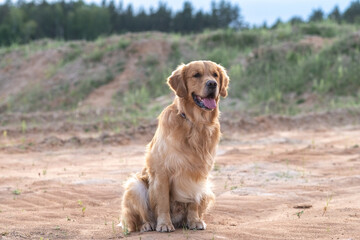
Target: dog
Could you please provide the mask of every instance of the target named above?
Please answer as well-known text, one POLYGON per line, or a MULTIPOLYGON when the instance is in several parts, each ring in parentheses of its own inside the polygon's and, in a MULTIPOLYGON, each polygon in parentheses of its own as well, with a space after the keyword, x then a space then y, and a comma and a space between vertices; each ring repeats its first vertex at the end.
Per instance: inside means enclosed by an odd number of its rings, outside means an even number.
POLYGON ((203 219, 203 215, 215 199, 209 183, 209 174, 213 167, 216 148, 221 136, 219 120, 219 109, 218 105, 220 97, 226 97, 230 78, 222 66, 210 61, 194 61, 187 64, 179 65, 166 82, 176 95, 172 104, 166 107, 158 117, 158 127, 152 140, 147 146, 146 161, 144 169, 130 178, 125 184, 125 191, 123 195, 120 226, 127 232, 138 231, 144 232, 148 231, 169 232, 174 231, 176 227, 184 227, 201 230, 206 229, 206 225, 203 219))

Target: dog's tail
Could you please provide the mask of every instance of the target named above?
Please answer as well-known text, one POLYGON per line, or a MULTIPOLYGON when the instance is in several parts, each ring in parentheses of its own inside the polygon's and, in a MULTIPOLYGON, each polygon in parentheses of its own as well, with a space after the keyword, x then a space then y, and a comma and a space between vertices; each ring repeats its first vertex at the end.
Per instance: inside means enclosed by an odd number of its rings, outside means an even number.
POLYGON ((125 190, 122 201, 121 222, 119 225, 123 228, 123 232, 139 231, 142 225, 147 222, 150 222, 151 218, 151 211, 149 206, 148 181, 148 176, 143 170, 143 173, 138 173, 130 177, 126 182, 124 186, 125 190))

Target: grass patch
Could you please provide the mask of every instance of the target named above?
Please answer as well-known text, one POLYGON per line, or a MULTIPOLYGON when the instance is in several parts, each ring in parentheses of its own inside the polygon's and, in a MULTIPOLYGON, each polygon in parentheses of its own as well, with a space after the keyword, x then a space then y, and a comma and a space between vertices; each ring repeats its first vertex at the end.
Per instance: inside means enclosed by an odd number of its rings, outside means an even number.
POLYGON ((262 35, 256 30, 251 30, 237 31, 230 29, 224 30, 219 30, 215 32, 205 32, 200 38, 199 44, 207 47, 208 48, 215 48, 219 46, 227 46, 233 48, 237 48, 244 49, 248 47, 253 47, 259 45, 262 40, 262 35))
POLYGON ((107 51, 103 50, 98 47, 96 47, 93 51, 84 57, 84 60, 87 62, 99 62, 101 61, 103 57, 106 52, 107 51))
POLYGON ((230 88, 230 96, 242 99, 252 106, 263 105, 262 111, 266 111, 269 113, 287 113, 294 114, 298 113, 298 106, 305 101, 302 97, 304 93, 313 93, 319 96, 319 99, 327 99, 327 96, 352 96, 354 100, 359 98, 360 74, 360 69, 357 64, 360 60, 359 48, 360 50, 360 38, 356 35, 349 35, 337 41, 332 45, 326 46, 318 52, 314 52, 311 46, 292 43, 282 44, 269 47, 264 47, 254 50, 246 68, 240 64, 233 65, 230 69, 229 74, 232 81, 230 88))
POLYGON ((127 48, 131 43, 131 42, 130 40, 125 38, 121 38, 118 42, 117 47, 119 48, 117 49, 123 50, 127 48))
POLYGON ((234 59, 238 54, 238 51, 235 49, 225 46, 220 46, 222 47, 213 48, 215 49, 209 51, 206 55, 206 59, 213 61, 227 68, 231 66, 231 64, 234 59))
POLYGON ((355 26, 348 25, 346 24, 340 25, 335 23, 331 21, 323 21, 325 22, 315 23, 316 22, 304 23, 298 25, 299 30, 301 35, 313 35, 320 36, 326 38, 332 38, 341 36, 346 35, 350 33, 355 30, 355 26))
POLYGON ((70 50, 66 52, 65 53, 63 57, 62 64, 64 65, 75 60, 81 56, 83 52, 83 51, 79 45, 77 44, 70 44, 70 50))
POLYGON ((38 111, 40 110, 45 111, 59 109, 71 109, 77 106, 80 101, 84 99, 95 89, 113 80, 113 74, 108 68, 105 73, 101 74, 101 78, 95 78, 97 77, 81 79, 72 84, 66 83, 59 85, 55 85, 50 89, 45 89, 45 87, 39 84, 34 86, 28 86, 26 90, 10 98, 7 103, 7 107, 8 111, 18 112, 17 111, 25 112, 38 111))

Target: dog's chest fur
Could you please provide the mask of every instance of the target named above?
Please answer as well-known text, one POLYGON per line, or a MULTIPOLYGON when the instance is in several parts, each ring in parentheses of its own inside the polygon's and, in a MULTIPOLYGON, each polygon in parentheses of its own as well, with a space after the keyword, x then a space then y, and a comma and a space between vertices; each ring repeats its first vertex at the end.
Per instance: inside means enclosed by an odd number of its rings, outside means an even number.
POLYGON ((166 173, 169 178, 170 195, 172 200, 185 203, 192 202, 200 202, 203 195, 210 191, 208 177, 214 162, 215 151, 220 137, 220 126, 217 117, 217 112, 214 113, 213 122, 208 119, 204 119, 184 118, 179 115, 175 105, 171 105, 163 111, 159 118, 159 126, 152 141, 148 146, 149 150, 147 159, 150 172, 151 172, 151 166, 160 166, 156 169, 162 169, 162 173, 166 173))
POLYGON ((172 136, 171 133, 169 137, 170 141, 166 143, 166 146, 163 146, 166 153, 164 156, 166 169, 171 173, 170 178, 170 195, 173 200, 186 203, 191 202, 200 202, 203 195, 210 191, 208 176, 213 164, 216 147, 218 140, 219 129, 217 124, 209 125, 203 125, 195 126, 190 123, 184 123, 189 125, 184 127, 184 133, 182 138, 179 138, 176 134, 172 136), (174 140, 181 144, 176 144, 176 146, 183 146, 180 152, 174 149, 171 144, 174 140))

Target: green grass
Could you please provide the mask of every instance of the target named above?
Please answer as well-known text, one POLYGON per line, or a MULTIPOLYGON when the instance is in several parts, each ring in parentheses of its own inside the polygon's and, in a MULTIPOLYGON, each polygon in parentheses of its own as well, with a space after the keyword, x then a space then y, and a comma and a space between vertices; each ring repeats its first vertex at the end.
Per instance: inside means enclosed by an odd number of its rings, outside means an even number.
POLYGON ((252 105, 262 104, 270 108, 269 112, 278 112, 284 110, 284 106, 299 105, 305 101, 302 97, 304 93, 312 92, 322 98, 346 96, 352 96, 354 100, 359 98, 360 74, 360 69, 358 63, 360 60, 359 48, 360 50, 360 38, 355 35, 349 35, 335 41, 332 45, 323 47, 323 49, 318 52, 313 49, 309 46, 293 43, 289 43, 271 46, 262 48, 255 52, 248 62, 248 66, 245 68, 240 64, 233 64, 229 72, 231 80, 230 96, 242 99, 252 105), (289 96, 294 99, 289 101, 289 96))
POLYGON ((15 195, 20 195, 21 194, 21 190, 19 189, 15 189, 12 193, 15 195))
POLYGON ((103 57, 106 52, 106 51, 98 47, 96 47, 91 53, 87 54, 84 58, 85 61, 90 62, 99 62, 101 61, 103 57))
POLYGON ((230 67, 232 62, 237 55, 238 55, 238 51, 235 49, 225 46, 220 46, 218 47, 213 49, 207 52, 207 54, 205 54, 205 59, 207 59, 215 62, 227 68, 229 68, 230 67))
POLYGON ((0 57, 4 55, 5 54, 13 52, 17 52, 21 53, 23 57, 27 59, 28 57, 37 52, 44 51, 52 49, 56 49, 60 47, 65 45, 65 42, 63 41, 58 40, 42 39, 43 40, 39 40, 31 42, 27 44, 19 44, 15 43, 11 45, 8 47, 0 47, 0 57))
POLYGON ((84 99, 95 89, 113 80, 113 74, 108 68, 101 76, 101 78, 95 78, 97 77, 81 79, 72 84, 65 83, 60 85, 55 85, 50 89, 46 89, 40 84, 28 87, 27 89, 19 94, 14 96, 7 102, 8 111, 16 111, 27 112, 43 110, 44 111, 56 109, 71 109, 77 106, 80 101, 84 99))
POLYGON ((79 45, 77 44, 71 44, 69 45, 70 49, 66 52, 65 53, 62 62, 63 66, 64 65, 75 60, 80 57, 83 52, 83 51, 79 45))
POLYGON ((117 46, 119 50, 120 49, 123 50, 127 48, 131 43, 131 42, 130 40, 125 38, 121 38, 118 42, 117 46))

